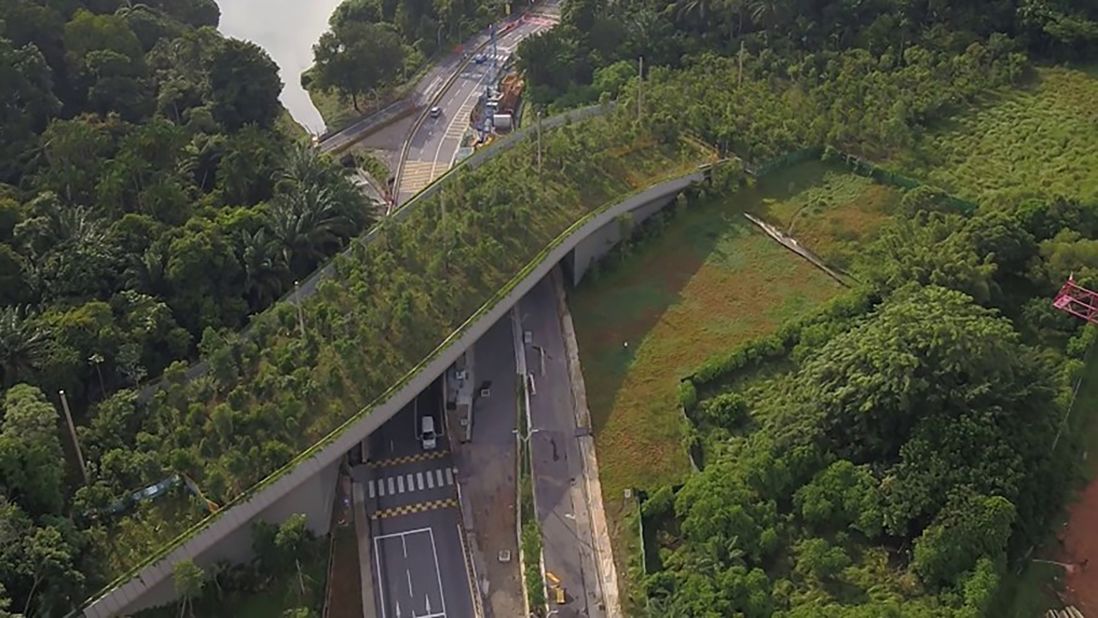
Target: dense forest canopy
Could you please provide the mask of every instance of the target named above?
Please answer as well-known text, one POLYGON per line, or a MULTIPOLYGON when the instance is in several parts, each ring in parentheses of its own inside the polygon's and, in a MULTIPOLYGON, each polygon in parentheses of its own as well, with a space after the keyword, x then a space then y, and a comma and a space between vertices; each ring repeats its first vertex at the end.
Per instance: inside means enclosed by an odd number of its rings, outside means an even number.
MULTIPOLYGON (((83 596, 88 538, 69 517, 73 486, 67 486, 56 422, 57 391, 65 390, 79 426, 92 421, 88 405, 156 377, 174 361, 194 357, 200 342, 220 329, 238 329, 371 223, 373 210, 337 164, 294 142, 275 125, 285 113, 277 99, 282 86, 277 66, 258 46, 218 34, 219 10, 214 0, 4 0, 0 5, 0 236, 0 398, 5 402, 0 441, 0 478, 4 489, 0 583, 14 602, 10 609, 33 615, 58 615, 83 596)), ((106 443, 85 445, 97 453, 106 443)))
POLYGON ((574 0, 563 3, 562 22, 557 28, 524 41, 519 48, 520 65, 532 83, 534 99, 539 103, 565 107, 597 100, 604 93, 616 98, 627 79, 636 74, 638 61, 642 56, 646 65, 677 67, 702 53, 715 51, 734 58, 740 51, 759 60, 755 64, 776 75, 816 65, 816 75, 824 74, 837 53, 855 49, 879 61, 885 72, 911 63, 908 49, 914 46, 931 54, 959 54, 977 42, 994 58, 1014 50, 1056 60, 1090 59, 1098 42, 1098 7, 1090 0, 1024 0, 949 2, 875 0, 867 2, 801 2, 793 0, 630 0, 610 2, 603 0, 574 0))

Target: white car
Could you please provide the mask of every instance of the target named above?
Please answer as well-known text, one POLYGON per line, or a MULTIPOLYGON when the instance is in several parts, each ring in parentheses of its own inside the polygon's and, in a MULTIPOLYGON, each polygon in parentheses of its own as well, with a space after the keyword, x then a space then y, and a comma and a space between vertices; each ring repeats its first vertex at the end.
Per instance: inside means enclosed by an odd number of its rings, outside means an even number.
POLYGON ((438 106, 434 106, 429 110, 429 114, 431 118, 438 118, 441 116, 442 112, 441 108, 438 106))
POLYGON ((421 428, 420 437, 423 450, 427 451, 434 450, 437 446, 437 436, 435 432, 434 418, 428 415, 421 418, 421 428))

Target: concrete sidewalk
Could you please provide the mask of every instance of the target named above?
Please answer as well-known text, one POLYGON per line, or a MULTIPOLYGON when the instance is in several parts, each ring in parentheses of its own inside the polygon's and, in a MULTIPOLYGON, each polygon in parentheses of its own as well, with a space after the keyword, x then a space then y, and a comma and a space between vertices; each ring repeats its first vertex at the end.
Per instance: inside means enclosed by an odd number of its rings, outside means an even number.
POLYGON ((371 533, 365 505, 365 497, 363 486, 355 481, 352 486, 354 509, 354 524, 358 543, 359 563, 359 570, 361 583, 363 618, 376 618, 378 614, 375 601, 373 570, 372 543, 371 533))
POLYGON ((485 615, 491 618, 517 618, 523 615, 523 599, 518 559, 515 507, 516 485, 516 439, 514 434, 517 411, 515 406, 516 378, 509 317, 505 317, 489 329, 467 354, 465 367, 467 384, 472 395, 471 441, 460 445, 451 440, 463 500, 466 504, 465 522, 476 568, 480 578, 480 591, 485 600, 485 615), (503 563, 499 560, 501 552, 509 554, 509 560, 503 563), (490 382, 486 397, 479 389, 490 382))
POLYGON ((615 566, 603 502, 590 415, 582 373, 573 321, 567 305, 562 273, 559 267, 552 272, 552 276, 566 352, 569 376, 572 387, 577 426, 580 430, 578 439, 583 459, 583 484, 587 501, 595 559, 597 564, 607 616, 613 618, 623 616, 615 566))

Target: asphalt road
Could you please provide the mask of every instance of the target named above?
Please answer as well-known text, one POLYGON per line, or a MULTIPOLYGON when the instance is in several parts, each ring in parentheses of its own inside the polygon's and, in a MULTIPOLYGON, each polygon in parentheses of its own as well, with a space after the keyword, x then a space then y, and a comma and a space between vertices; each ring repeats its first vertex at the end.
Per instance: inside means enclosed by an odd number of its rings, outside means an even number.
POLYGON ((428 413, 435 418, 436 430, 443 431, 441 385, 437 382, 369 437, 369 462, 351 469, 355 481, 363 484, 370 521, 374 563, 372 567, 376 593, 375 600, 380 618, 463 618, 472 615, 472 604, 460 535, 460 523, 453 463, 449 448, 449 435, 440 436, 436 450, 423 451, 419 439, 420 418, 428 413))
POLYGON ((523 602, 517 543, 515 506, 517 492, 516 423, 518 410, 516 396, 516 360, 510 316, 504 316, 477 341, 469 352, 474 360, 472 377, 477 387, 490 383, 487 397, 476 391, 473 405, 471 441, 460 446, 455 455, 458 466, 462 471, 462 491, 469 505, 470 521, 482 561, 478 566, 485 598, 485 613, 488 618, 517 618, 523 615, 523 602), (501 563, 497 557, 501 551, 510 553, 511 561, 501 563))
POLYGON ((464 134, 470 126, 470 115, 479 97, 489 85, 487 80, 496 72, 492 62, 502 65, 514 52, 518 45, 524 38, 551 28, 555 24, 552 19, 538 16, 525 18, 509 31, 497 37, 496 52, 493 56, 490 45, 484 52, 487 60, 481 64, 470 62, 446 90, 438 104, 442 114, 437 118, 427 118, 411 138, 398 193, 398 203, 402 203, 453 166, 464 134))
POLYGON ((551 279, 541 280, 520 302, 519 311, 522 329, 531 333, 531 344, 524 344, 528 372, 533 375, 534 388, 530 397, 532 472, 534 478, 535 504, 543 538, 543 555, 549 583, 558 578, 566 593, 566 604, 556 605, 550 593, 550 607, 559 611, 560 618, 594 618, 602 616, 586 501, 582 483, 583 463, 577 440, 577 427, 563 338, 551 279))

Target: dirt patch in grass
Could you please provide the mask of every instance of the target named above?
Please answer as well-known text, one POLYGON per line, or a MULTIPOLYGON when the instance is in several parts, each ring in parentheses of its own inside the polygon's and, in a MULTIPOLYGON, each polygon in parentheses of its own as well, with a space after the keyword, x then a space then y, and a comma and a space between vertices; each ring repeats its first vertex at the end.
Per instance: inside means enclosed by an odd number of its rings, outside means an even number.
POLYGON ((1032 555, 1037 559, 1029 561, 1020 573, 1008 572, 991 614, 1012 618, 1027 618, 1040 615, 1050 608, 1060 608, 1073 603, 1087 616, 1098 615, 1098 529, 1094 523, 1098 518, 1098 350, 1090 350, 1081 386, 1063 435, 1066 440, 1079 440, 1081 461, 1076 462, 1082 483, 1080 491, 1067 503, 1064 515, 1050 527, 1047 539, 1032 555), (1069 572, 1063 567, 1045 561, 1074 565, 1069 572), (1079 566, 1084 560, 1089 561, 1084 569, 1079 566))
POLYGON ((1098 518, 1098 480, 1092 480, 1081 493, 1069 509, 1069 518, 1063 533, 1064 562, 1071 564, 1074 568, 1068 570, 1065 578, 1064 589, 1068 599, 1087 616, 1098 615, 1098 526, 1094 526, 1098 518))
POLYGON ((1029 197, 1045 198, 1060 196, 1090 202, 1098 200, 1098 120, 1098 77, 1085 71, 1057 67, 1038 69, 1036 82, 1028 87, 990 95, 984 104, 920 136, 912 152, 893 161, 894 166, 969 199, 991 204, 1006 203, 1029 197))

